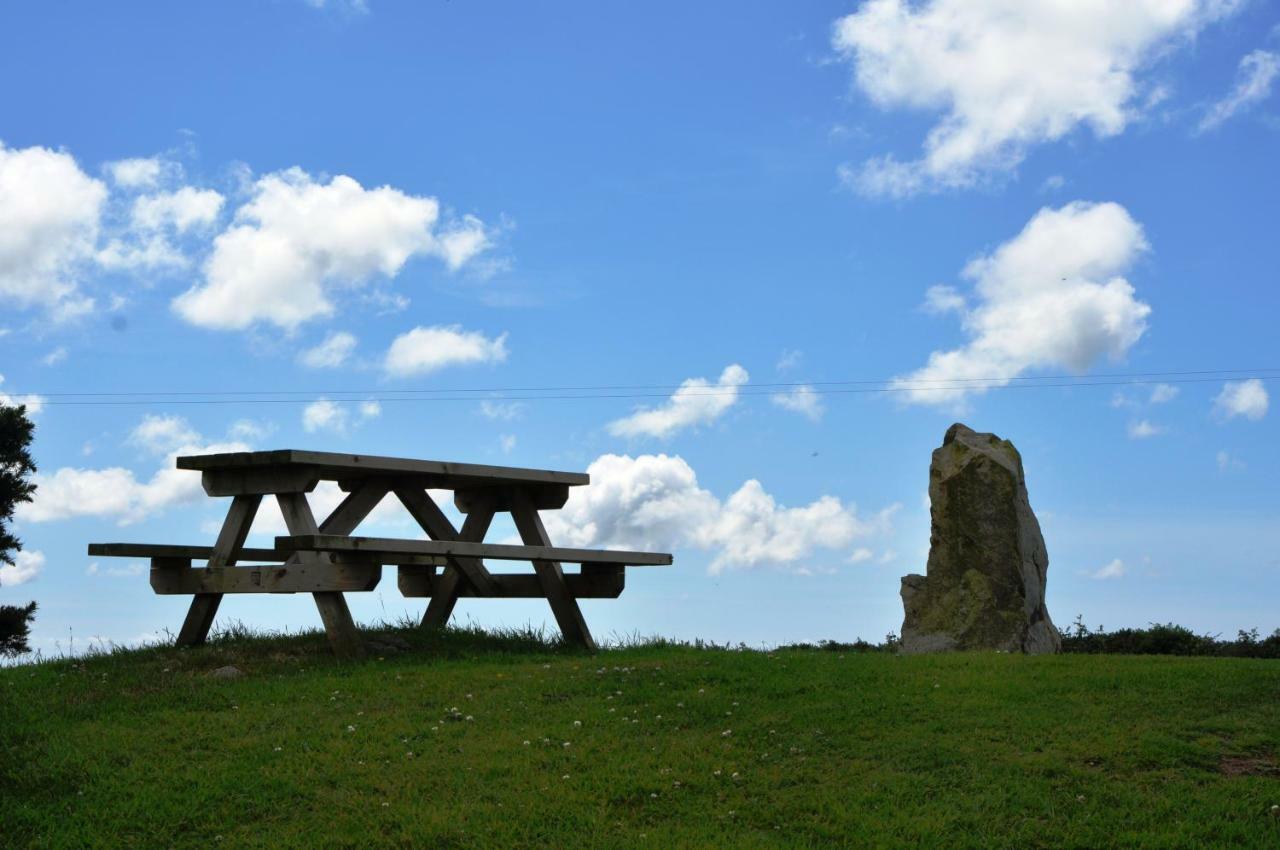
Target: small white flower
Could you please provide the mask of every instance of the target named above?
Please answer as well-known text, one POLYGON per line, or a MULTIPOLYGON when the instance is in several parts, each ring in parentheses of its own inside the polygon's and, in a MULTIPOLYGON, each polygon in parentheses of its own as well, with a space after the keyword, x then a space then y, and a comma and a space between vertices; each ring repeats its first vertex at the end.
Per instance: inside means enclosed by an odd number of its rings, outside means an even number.
POLYGON ((723 738, 724 737, 728 737, 732 735, 732 730, 730 729, 726 729, 721 733, 723 738))
POLYGON ((568 748, 571 746, 571 742, 567 741, 563 742, 563 748, 568 748))
POLYGON ((581 727, 583 723, 579 720, 574 720, 573 723, 574 727, 581 727))
POLYGON ((356 726, 354 725, 349 725, 346 727, 348 732, 352 732, 356 731, 356 726))
POLYGON ((524 740, 523 743, 524 746, 529 746, 531 742, 528 740, 524 740))

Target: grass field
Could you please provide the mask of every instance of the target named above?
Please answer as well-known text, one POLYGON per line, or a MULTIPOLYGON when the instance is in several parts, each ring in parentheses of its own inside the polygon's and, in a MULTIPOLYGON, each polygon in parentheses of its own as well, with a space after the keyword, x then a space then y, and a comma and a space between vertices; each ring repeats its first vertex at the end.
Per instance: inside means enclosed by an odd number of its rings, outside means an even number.
POLYGON ((193 651, 161 648, 0 669, 0 847, 811 847, 815 846, 1026 847, 1280 847, 1280 678, 1280 661, 1073 655, 1035 658, 994 654, 915 657, 819 650, 733 651, 653 644, 581 655, 526 637, 453 632, 436 636, 389 631, 413 646, 354 665, 331 660, 321 637, 227 638, 193 651), (209 672, 231 663, 245 672, 239 679, 215 679, 209 672))

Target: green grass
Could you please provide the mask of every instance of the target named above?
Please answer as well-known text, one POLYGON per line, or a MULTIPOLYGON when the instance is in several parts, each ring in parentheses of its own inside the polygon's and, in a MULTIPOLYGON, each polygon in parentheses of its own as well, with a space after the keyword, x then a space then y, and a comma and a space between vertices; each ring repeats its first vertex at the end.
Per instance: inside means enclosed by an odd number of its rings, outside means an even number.
POLYGON ((0 847, 769 847, 845 846, 996 847, 1280 847, 1280 680, 1280 662, 1248 659, 1099 656, 1026 657, 991 654, 915 657, 819 650, 735 651, 652 643, 583 656, 524 633, 490 636, 466 631, 432 635, 399 630, 414 648, 353 665, 335 662, 318 635, 260 638, 232 635, 195 651, 159 648, 0 669, 0 847), (209 670, 235 663, 247 674, 236 681, 212 679, 209 670))

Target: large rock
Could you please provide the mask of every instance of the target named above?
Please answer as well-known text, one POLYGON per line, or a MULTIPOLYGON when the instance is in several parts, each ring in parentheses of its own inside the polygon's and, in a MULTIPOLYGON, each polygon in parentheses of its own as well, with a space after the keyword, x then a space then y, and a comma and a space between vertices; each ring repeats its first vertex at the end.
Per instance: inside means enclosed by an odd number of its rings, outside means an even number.
POLYGON ((1048 558, 1039 524, 1029 504, 1021 458, 1013 443, 988 433, 978 433, 957 422, 947 430, 942 446, 933 452, 930 470, 931 535, 926 577, 916 574, 903 576, 901 590, 905 613, 902 631, 902 652, 921 653, 961 650, 997 650, 1036 653, 1059 652, 1062 638, 1050 619, 1044 600, 1048 558))

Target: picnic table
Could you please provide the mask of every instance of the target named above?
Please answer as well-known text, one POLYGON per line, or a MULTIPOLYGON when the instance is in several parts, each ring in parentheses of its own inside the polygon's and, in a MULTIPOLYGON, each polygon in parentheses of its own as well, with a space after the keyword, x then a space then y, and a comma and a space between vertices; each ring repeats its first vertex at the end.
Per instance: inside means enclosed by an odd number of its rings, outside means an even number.
POLYGON ((213 546, 134 543, 90 543, 89 555, 151 559, 151 585, 156 594, 190 594, 194 597, 177 639, 178 645, 196 645, 206 640, 224 593, 312 593, 332 648, 341 657, 358 657, 365 652, 343 593, 374 590, 386 565, 397 567, 399 589, 405 597, 430 597, 422 626, 444 627, 460 597, 547 599, 564 638, 593 651, 596 646, 576 600, 583 598, 616 598, 624 588, 626 566, 671 565, 671 554, 554 547, 538 511, 562 508, 571 487, 589 485, 587 474, 499 466, 297 450, 272 450, 177 457, 177 468, 201 472, 204 491, 211 497, 232 497, 226 516, 213 546), (351 534, 383 499, 394 496, 430 539, 357 537, 351 534), (244 546, 261 501, 274 495, 290 534, 276 537, 272 549, 244 546), (330 515, 317 523, 307 496, 322 480, 335 481, 346 496, 330 515), (503 511, 511 515, 523 545, 483 542, 495 515, 503 511), (428 491, 449 490, 465 519, 460 528, 454 526, 428 491), (530 561, 534 572, 494 574, 484 560, 530 561), (565 573, 561 563, 581 564, 580 573, 565 573))

